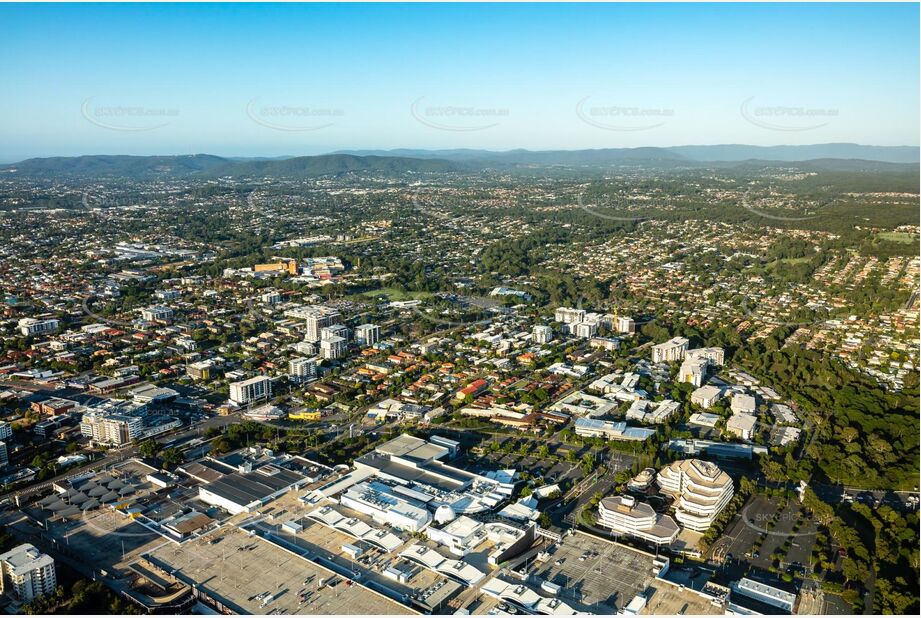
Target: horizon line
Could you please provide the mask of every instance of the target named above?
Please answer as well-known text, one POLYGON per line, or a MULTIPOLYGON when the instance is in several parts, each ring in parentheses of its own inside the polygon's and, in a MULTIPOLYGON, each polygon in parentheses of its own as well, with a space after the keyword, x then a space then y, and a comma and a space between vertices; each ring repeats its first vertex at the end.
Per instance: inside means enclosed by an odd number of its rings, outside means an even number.
POLYGON ((536 153, 559 152, 563 153, 580 152, 593 152, 609 150, 637 150, 646 149, 667 150, 675 148, 701 147, 706 148, 724 147, 775 148, 806 148, 822 146, 854 146, 866 148, 897 149, 917 149, 921 152, 921 144, 882 145, 853 142, 820 142, 808 144, 782 144, 763 145, 732 142, 733 143, 691 144, 677 144, 669 146, 614 146, 598 148, 551 148, 543 149, 511 148, 502 150, 464 147, 454 148, 432 148, 403 146, 386 148, 362 147, 346 147, 323 151, 316 154, 293 154, 271 155, 237 154, 218 155, 204 150, 192 153, 164 152, 153 154, 144 154, 100 152, 88 152, 72 155, 53 154, 29 156, 19 158, 12 155, 0 155, 0 164, 14 164, 34 159, 73 158, 98 156, 149 157, 178 157, 211 156, 227 159, 239 158, 256 159, 284 159, 338 155, 365 156, 377 155, 357 155, 353 153, 362 151, 375 152, 417 151, 430 153, 449 152, 479 152, 501 154, 520 152, 536 153))

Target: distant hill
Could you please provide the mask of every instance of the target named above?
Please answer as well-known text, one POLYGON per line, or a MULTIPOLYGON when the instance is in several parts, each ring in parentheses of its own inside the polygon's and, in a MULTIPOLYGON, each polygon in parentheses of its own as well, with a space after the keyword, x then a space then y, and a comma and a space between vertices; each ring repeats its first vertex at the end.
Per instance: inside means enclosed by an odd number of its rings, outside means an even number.
POLYGON ((732 161, 714 162, 709 165, 738 169, 771 167, 784 168, 793 168, 806 172, 821 172, 825 171, 850 172, 918 172, 918 163, 900 163, 874 160, 856 159, 820 158, 798 161, 752 159, 741 161, 732 161))
POLYGON ((522 149, 507 151, 496 151, 464 149, 448 150, 414 150, 404 149, 389 151, 345 151, 334 154, 350 154, 362 156, 400 156, 422 158, 433 158, 484 165, 534 165, 555 166, 614 165, 627 163, 652 162, 658 163, 687 161, 686 157, 663 148, 644 147, 642 148, 623 148, 572 150, 531 151, 522 149))
POLYGON ((856 159, 897 163, 918 163, 921 159, 921 148, 905 146, 869 146, 846 143, 823 144, 796 146, 773 146, 767 147, 736 144, 716 145, 693 145, 662 148, 656 147, 557 151, 532 151, 524 150, 496 151, 465 149, 443 150, 368 150, 340 151, 335 154, 418 157, 462 161, 489 161, 510 164, 536 164, 565 165, 619 163, 630 161, 711 162, 739 162, 751 160, 796 162, 820 159, 856 159))
POLYGON ((54 177, 59 176, 112 177, 147 178, 161 176, 169 177, 182 176, 204 172, 226 164, 228 159, 211 155, 201 154, 197 155, 156 156, 90 155, 74 157, 57 157, 28 159, 18 163, 0 166, 0 173, 13 173, 24 176, 54 177))
POLYGON ((209 175, 242 177, 249 176, 312 177, 360 171, 390 174, 400 174, 414 172, 447 172, 460 171, 467 168, 457 163, 438 159, 429 159, 394 156, 360 156, 344 154, 331 154, 327 155, 296 157, 279 160, 228 161, 226 165, 213 168, 209 171, 209 175))
POLYGON ((11 174, 28 177, 44 177, 129 178, 146 179, 160 177, 214 177, 225 176, 240 177, 261 176, 302 178, 361 171, 397 174, 416 172, 448 172, 466 169, 462 164, 442 160, 386 156, 359 156, 339 154, 277 159, 232 159, 208 155, 150 156, 94 155, 75 157, 36 158, 0 167, 0 174, 11 174))
POLYGON ((767 147, 736 144, 721 145, 687 146, 672 147, 667 149, 689 159, 697 161, 742 161, 752 159, 793 162, 823 159, 856 159, 897 163, 919 163, 919 148, 904 146, 871 146, 848 143, 830 143, 824 144, 793 146, 773 146, 767 147))
POLYGON ((888 147, 851 144, 830 144, 767 147, 731 145, 535 151, 524 150, 496 151, 469 149, 437 150, 400 149, 387 151, 373 150, 345 151, 316 156, 269 158, 227 158, 210 155, 146 156, 94 155, 75 157, 36 158, 0 167, 0 175, 11 174, 24 177, 127 178, 141 179, 168 178, 264 177, 305 178, 356 172, 396 175, 412 173, 474 172, 478 170, 497 169, 505 171, 602 169, 610 167, 627 166, 660 169, 709 167, 794 166, 800 169, 843 171, 903 171, 917 168, 919 149, 911 147, 888 147))

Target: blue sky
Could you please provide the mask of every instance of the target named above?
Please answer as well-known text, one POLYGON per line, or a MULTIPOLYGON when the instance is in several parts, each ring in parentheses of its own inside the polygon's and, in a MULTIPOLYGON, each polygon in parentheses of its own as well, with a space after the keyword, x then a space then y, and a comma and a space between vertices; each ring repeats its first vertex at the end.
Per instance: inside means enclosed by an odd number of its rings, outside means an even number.
POLYGON ((356 148, 418 148, 561 149, 732 143, 769 145, 844 142, 884 145, 919 145, 919 8, 917 4, 555 5, 293 5, 287 4, 97 5, 0 5, 0 159, 79 154, 183 154, 204 152, 246 156, 301 155, 356 148))

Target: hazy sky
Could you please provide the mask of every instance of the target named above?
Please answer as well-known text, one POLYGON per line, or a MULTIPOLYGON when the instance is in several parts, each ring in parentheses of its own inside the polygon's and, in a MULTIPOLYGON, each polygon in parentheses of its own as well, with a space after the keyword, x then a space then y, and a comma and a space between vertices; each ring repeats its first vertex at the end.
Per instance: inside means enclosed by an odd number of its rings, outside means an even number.
POLYGON ((917 4, 635 5, 99 5, 0 5, 0 159, 79 154, 145 154, 298 155, 359 148, 418 148, 561 149, 732 143, 768 145, 843 142, 884 145, 919 145, 919 8, 917 4))

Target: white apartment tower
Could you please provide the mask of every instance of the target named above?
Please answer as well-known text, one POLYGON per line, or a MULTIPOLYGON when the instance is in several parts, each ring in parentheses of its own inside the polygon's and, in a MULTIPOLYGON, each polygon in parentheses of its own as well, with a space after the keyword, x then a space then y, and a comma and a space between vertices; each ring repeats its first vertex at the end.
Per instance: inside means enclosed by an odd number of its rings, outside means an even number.
POLYGON ((578 323, 584 321, 586 312, 585 310, 565 307, 560 307, 555 310, 555 321, 566 324, 578 323))
POLYGON ((538 344, 546 344, 551 342, 553 338, 553 331, 550 326, 542 325, 534 325, 532 332, 532 340, 538 344))
POLYGON ((679 370, 679 381, 691 384, 696 387, 701 387, 706 376, 709 362, 706 358, 698 357, 691 357, 689 353, 684 360, 679 370))
POLYGON ((338 323, 325 327, 320 330, 320 341, 336 337, 340 337, 344 339, 348 340, 349 330, 345 325, 338 323))
POLYGON ((596 335, 598 331, 598 326, 596 322, 591 322, 587 321, 574 324, 570 326, 572 333, 578 337, 586 339, 590 339, 596 335))
POLYGON ((652 360, 654 363, 682 361, 687 351, 689 340, 683 337, 676 337, 666 342, 653 346, 653 351, 652 360))
POLYGON ((0 578, 0 592, 13 594, 20 602, 27 603, 39 597, 54 593, 57 584, 54 560, 46 554, 42 553, 31 544, 23 544, 0 556, 0 569, 2 569, 2 578, 0 578))
POLYGON ((347 340, 343 337, 333 335, 320 341, 320 354, 323 359, 338 359, 344 357, 347 351, 347 340))
POLYGON ((355 341, 359 344, 365 346, 371 346, 377 343, 380 339, 380 327, 377 325, 368 323, 360 325, 355 328, 355 341))
POLYGON ((288 374, 290 379, 294 382, 304 382, 316 377, 316 372, 317 358, 297 358, 289 361, 289 370, 288 374))
POLYGON ((310 341, 315 342, 320 340, 321 336, 321 330, 336 323, 340 317, 339 313, 334 310, 323 307, 316 307, 314 312, 307 317, 305 321, 306 325, 305 341, 310 341))
POLYGON ((337 323, 340 318, 340 314, 334 309, 320 305, 311 305, 309 306, 298 306, 284 311, 284 316, 291 318, 304 320, 306 328, 305 341, 316 342, 320 340, 320 330, 337 323))
POLYGON ((89 438, 95 443, 108 444, 118 446, 130 443, 140 435, 144 428, 142 416, 123 414, 113 414, 103 410, 84 413, 81 419, 80 428, 82 435, 89 438))
POLYGON ((636 327, 635 323, 633 319, 629 317, 618 317, 615 324, 617 332, 620 334, 631 334, 635 333, 636 327))
POLYGON ((230 384, 230 400, 235 403, 241 405, 260 400, 270 398, 272 394, 272 379, 266 376, 257 376, 246 380, 230 384))
POLYGON ((294 350, 300 354, 309 355, 314 355, 317 350, 317 345, 313 342, 306 341, 302 341, 297 343, 293 345, 294 350))
POLYGON ((723 365, 725 353, 723 348, 717 347, 709 347, 707 348, 700 348, 688 350, 687 349, 686 358, 702 358, 707 360, 711 364, 719 366, 723 365))

